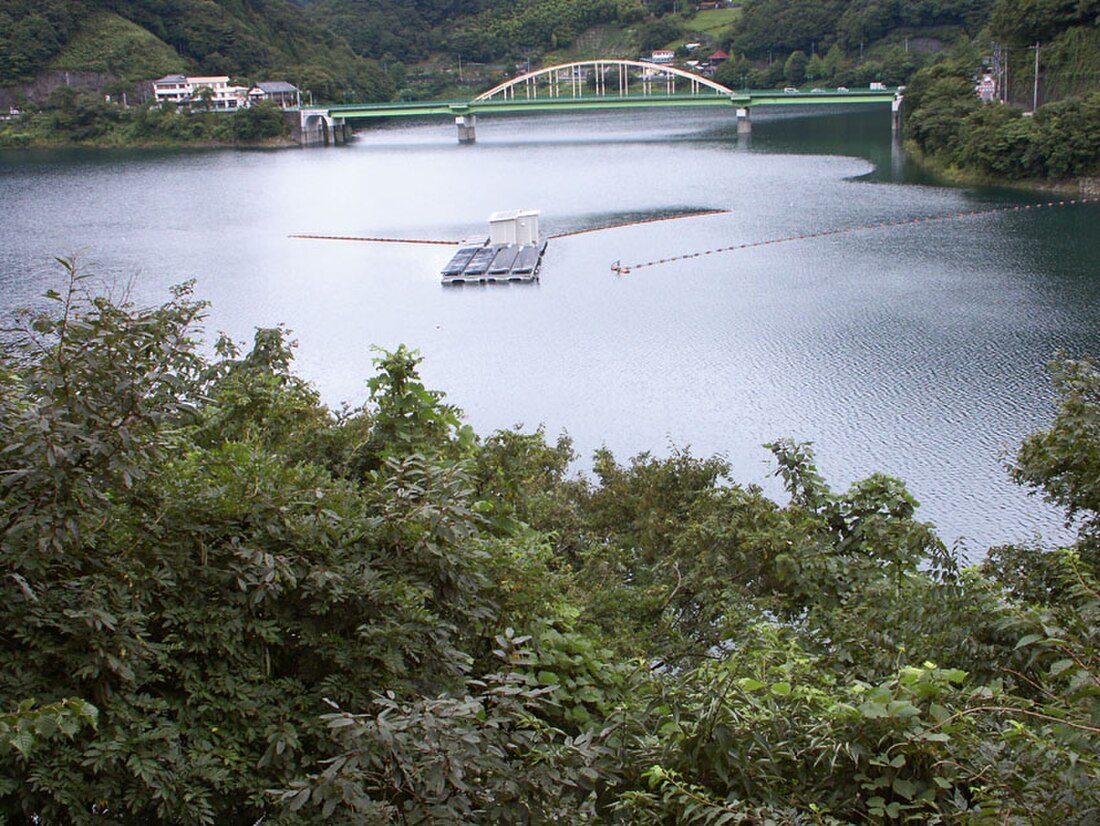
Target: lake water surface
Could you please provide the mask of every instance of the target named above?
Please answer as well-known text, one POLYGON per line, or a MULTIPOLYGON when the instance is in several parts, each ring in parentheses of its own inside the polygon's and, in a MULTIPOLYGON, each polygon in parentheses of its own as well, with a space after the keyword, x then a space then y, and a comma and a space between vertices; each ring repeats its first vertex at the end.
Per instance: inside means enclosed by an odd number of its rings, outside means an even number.
POLYGON ((62 283, 52 256, 78 253, 82 268, 142 304, 164 301, 170 285, 195 277, 197 296, 212 302, 206 331, 249 341, 256 327, 286 323, 299 343, 297 368, 331 404, 363 402, 376 346, 419 348, 423 378, 463 410, 479 434, 516 425, 570 434, 585 462, 603 444, 624 460, 644 450, 664 456, 674 445, 727 458, 739 483, 757 483, 782 498, 764 442, 786 436, 815 443, 820 468, 836 489, 875 470, 902 478, 922 504, 921 515, 973 559, 998 542, 1067 539, 1059 514, 1011 484, 1002 464, 1026 434, 1049 423, 1054 399, 1043 367, 1056 350, 1100 354, 1100 206, 1082 205, 878 227, 882 223, 1048 200, 1029 193, 936 186, 910 167, 891 135, 889 112, 756 114, 751 143, 739 142, 733 114, 708 109, 479 119, 477 145, 458 146, 451 123, 428 121, 371 129, 348 147, 296 151, 34 152, 0 153, 0 306, 13 308, 62 283), (442 288, 438 273, 452 251, 445 247, 293 239, 292 233, 452 240, 485 235, 490 212, 521 207, 539 209, 546 234, 683 211, 721 209, 725 214, 620 228, 551 241, 538 285, 442 288), (865 229, 705 255, 613 275, 611 262, 627 264, 846 227, 865 229))

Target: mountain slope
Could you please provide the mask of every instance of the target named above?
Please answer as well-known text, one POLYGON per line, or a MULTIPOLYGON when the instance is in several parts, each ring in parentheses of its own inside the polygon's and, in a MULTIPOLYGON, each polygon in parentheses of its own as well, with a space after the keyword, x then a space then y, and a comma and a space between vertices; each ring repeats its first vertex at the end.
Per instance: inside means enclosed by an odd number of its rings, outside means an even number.
POLYGON ((0 16, 0 86, 28 80, 47 67, 100 72, 128 79, 147 73, 156 76, 165 66, 195 72, 258 79, 284 78, 314 92, 317 97, 332 99, 352 95, 361 99, 387 99, 394 90, 377 65, 354 54, 344 39, 311 21, 302 11, 285 0, 8 0, 0 16), (175 62, 164 49, 165 45, 180 58, 175 62), (147 50, 144 56, 130 50, 147 50))
POLYGON ((169 73, 186 71, 186 62, 173 48, 144 28, 111 12, 102 12, 89 18, 56 56, 50 61, 49 68, 59 70, 84 71, 114 74, 125 80, 135 81, 158 77, 169 73))
POLYGON ((297 4, 318 24, 345 37, 357 54, 378 59, 389 57, 408 63, 426 59, 431 52, 445 48, 450 30, 464 20, 491 8, 512 6, 501 0, 296 0, 297 4))

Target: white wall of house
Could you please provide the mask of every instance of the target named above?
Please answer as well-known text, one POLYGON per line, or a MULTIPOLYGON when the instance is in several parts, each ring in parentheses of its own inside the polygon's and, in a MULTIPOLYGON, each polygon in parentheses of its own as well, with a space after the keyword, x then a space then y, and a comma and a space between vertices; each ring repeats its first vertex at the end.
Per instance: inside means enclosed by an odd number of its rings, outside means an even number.
POLYGON ((193 100, 203 88, 208 88, 214 93, 208 107, 217 110, 234 110, 246 104, 248 97, 248 90, 244 87, 230 85, 228 76, 168 76, 153 82, 155 99, 159 102, 171 102, 180 103, 193 100))

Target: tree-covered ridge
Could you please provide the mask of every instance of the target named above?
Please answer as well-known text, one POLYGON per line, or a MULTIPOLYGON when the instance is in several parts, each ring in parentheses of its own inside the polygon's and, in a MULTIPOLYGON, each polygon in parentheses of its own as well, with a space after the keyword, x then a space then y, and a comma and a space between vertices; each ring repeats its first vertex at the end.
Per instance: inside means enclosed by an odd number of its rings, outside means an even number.
POLYGON ((422 386, 414 351, 379 353, 365 406, 332 413, 294 372, 287 330, 260 330, 247 353, 224 338, 202 356, 202 305, 182 286, 164 306, 144 309, 89 296, 70 261, 71 284, 7 332, 0 366, 0 622, 0 819, 46 823, 308 823, 820 823, 909 822, 1086 824, 1100 815, 1100 551, 1095 480, 1100 476, 1100 368, 1088 361, 1062 361, 1055 378, 1064 403, 1050 430, 1026 441, 1013 472, 1084 520, 1080 541, 1071 549, 996 548, 981 569, 960 571, 899 481, 875 474, 837 493, 816 473, 809 447, 780 440, 771 446, 791 499, 784 506, 728 479, 726 463, 677 451, 665 459, 643 454, 623 465, 601 450, 591 479, 568 472, 574 457, 568 439, 507 430, 478 438, 441 395, 422 386))
POLYGON ((511 5, 498 0, 354 0, 295 0, 317 22, 345 37, 356 53, 372 58, 411 63, 427 59, 432 53, 445 48, 452 26, 491 7, 506 7, 511 5))
POLYGON ((491 9, 459 25, 449 39, 451 48, 473 54, 477 59, 486 60, 498 55, 511 53, 517 55, 534 51, 551 51, 572 43, 581 33, 594 26, 607 23, 625 24, 642 20, 648 13, 639 0, 521 0, 507 7, 491 9))
POLYGON ((769 50, 784 56, 794 50, 826 52, 835 43, 849 52, 875 43, 893 32, 915 35, 928 28, 954 27, 971 35, 977 34, 988 18, 988 4, 974 0, 924 0, 917 2, 893 0, 747 0, 733 40, 735 48, 754 57, 763 57, 769 50))
MULTIPOLYGON (((346 34, 356 51, 379 59, 388 54, 401 61, 422 60, 433 50, 467 50, 483 60, 498 60, 532 50, 539 52, 566 46, 586 28, 605 22, 634 28, 637 24, 660 22, 673 34, 658 46, 675 39, 681 25, 689 31, 693 10, 681 3, 634 0, 563 0, 505 3, 494 0, 419 0, 409 4, 386 0, 297 0, 303 8, 335 30, 346 34), (455 30, 481 35, 483 42, 475 46, 469 38, 454 38, 455 30)), ((746 0, 741 18, 728 38, 736 52, 761 60, 770 52, 782 60, 794 50, 825 53, 834 43, 850 51, 872 46, 894 32, 914 36, 931 28, 941 37, 946 32, 976 34, 988 19, 989 6, 976 0, 926 0, 904 3, 899 0, 830 0, 816 3, 805 0, 746 0)), ((640 46, 645 33, 635 33, 640 46)))
POLYGON ((589 28, 604 23, 630 24, 650 16, 651 10, 640 0, 554 0, 507 2, 496 0, 419 0, 410 4, 393 0, 299 0, 302 7, 316 20, 331 29, 342 33, 360 55, 411 63, 427 59, 437 52, 463 55, 474 61, 503 61, 564 47, 589 28))
POLYGON ((163 62, 147 66, 147 55, 133 55, 134 25, 154 39, 154 51, 175 51, 182 67, 196 74, 223 74, 258 80, 284 78, 325 98, 341 99, 346 91, 367 99, 388 99, 393 89, 378 66, 355 55, 341 36, 316 25, 287 0, 133 0, 13 0, 0 10, 0 85, 26 81, 42 70, 53 68, 103 71, 130 81, 150 78, 144 72, 164 68, 163 62))

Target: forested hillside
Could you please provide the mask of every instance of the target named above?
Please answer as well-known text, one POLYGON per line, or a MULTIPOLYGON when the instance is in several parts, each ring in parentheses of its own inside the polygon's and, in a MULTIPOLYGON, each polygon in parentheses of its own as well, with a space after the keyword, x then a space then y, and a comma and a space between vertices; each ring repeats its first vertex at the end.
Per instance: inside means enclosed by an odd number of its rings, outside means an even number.
POLYGON ((653 0, 419 0, 407 3, 391 0, 195 0, 10 0, 0 12, 0 84, 25 81, 46 68, 108 72, 127 80, 180 69, 245 77, 281 76, 329 101, 352 95, 374 99, 445 92, 446 80, 417 89, 402 88, 408 71, 437 73, 462 61, 492 64, 491 76, 510 73, 517 62, 534 64, 568 50, 589 32, 600 30, 622 57, 636 57, 655 47, 695 40, 729 51, 734 58, 722 68, 725 82, 752 86, 904 84, 918 70, 951 55, 973 62, 972 73, 996 60, 1008 66, 1010 95, 1019 100, 1030 88, 1035 42, 1040 43, 1043 100, 1050 100, 1094 90, 1100 70, 1100 46, 1095 5, 1001 0, 991 5, 973 0, 746 0, 724 29, 704 26, 692 6, 653 0))
POLYGON ((413 63, 428 58, 432 53, 446 49, 451 29, 465 19, 491 7, 507 7, 513 4, 499 0, 380 0, 294 0, 318 23, 342 34, 358 54, 379 59, 388 58, 406 63, 413 63))
POLYGON ((905 0, 750 0, 744 4, 744 12, 733 39, 733 46, 738 51, 760 59, 770 52, 783 57, 795 50, 827 52, 834 43, 849 53, 871 46, 893 34, 894 39, 918 36, 927 29, 938 35, 964 33, 972 36, 980 30, 988 15, 988 4, 979 0, 927 0, 912 2, 905 0))
POLYGON ((993 179, 1080 179, 1100 174, 1100 5, 1000 0, 995 3, 986 35, 954 56, 917 74, 906 95, 906 135, 925 155, 952 173, 982 176, 993 179), (999 102, 983 104, 974 95, 974 78, 983 65, 997 76, 999 102))
POLYGON ((1040 102, 1050 102, 1066 97, 1100 91, 1100 5, 1093 3, 1058 3, 1047 0, 1036 2, 1021 0, 996 0, 990 22, 990 36, 1007 50, 1010 67, 1010 90, 1012 98, 1021 103, 1029 101, 1033 93, 1035 46, 1039 46, 1040 102))
MULTIPOLYGON (((539 54, 568 46, 588 27, 607 23, 629 31, 633 53, 608 56, 633 57, 649 49, 703 33, 694 24, 695 10, 692 4, 638 0, 525 0, 507 3, 496 0, 470 0, 466 2, 421 0, 407 5, 390 0, 297 0, 317 21, 345 34, 358 53, 380 59, 386 56, 404 62, 423 60, 434 52, 462 53, 475 60, 500 61, 539 54)), ((877 0, 747 0, 738 24, 713 39, 714 45, 726 47, 753 60, 783 63, 792 51, 823 55, 834 45, 855 58, 869 57, 879 43, 903 44, 907 37, 912 40, 913 52, 946 47, 960 34, 976 34, 988 17, 988 5, 972 0, 945 0, 914 3, 877 0)))
POLYGON ((70 261, 71 279, 5 336, 0 353, 0 745, 0 821, 44 824, 487 824, 840 824, 844 823, 1093 824, 1100 812, 1100 369, 1091 362, 1060 361, 1052 374, 1063 402, 1049 430, 1025 441, 1011 471, 1078 519, 1080 538, 1070 549, 996 548, 979 569, 960 571, 900 481, 876 474, 836 492, 817 473, 809 446, 781 440, 770 446, 790 499, 781 505, 729 478, 726 462, 680 450, 623 461, 600 450, 591 477, 572 475, 570 441, 515 430, 477 436, 441 394, 422 385, 414 351, 379 352, 365 405, 333 414, 294 372, 287 330, 260 330, 247 351, 222 338, 206 358, 200 345, 203 308, 184 285, 161 307, 136 308, 89 295, 70 261))
POLYGON ((324 98, 340 99, 346 91, 365 98, 384 99, 392 96, 393 89, 378 66, 355 55, 340 36, 314 24, 285 0, 16 0, 9 0, 0 10, 0 85, 20 83, 49 68, 104 72, 129 81, 154 78, 159 72, 185 70, 193 73, 224 74, 247 79, 286 79, 324 98))

